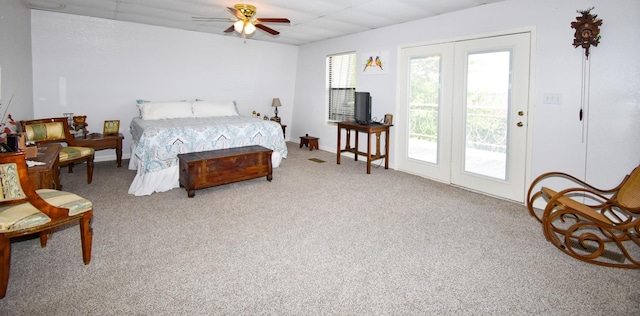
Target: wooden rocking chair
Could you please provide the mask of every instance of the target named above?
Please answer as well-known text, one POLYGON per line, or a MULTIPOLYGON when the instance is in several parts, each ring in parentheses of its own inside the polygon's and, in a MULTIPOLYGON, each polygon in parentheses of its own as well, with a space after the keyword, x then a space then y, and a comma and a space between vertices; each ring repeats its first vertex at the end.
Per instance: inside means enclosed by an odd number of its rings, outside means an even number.
POLYGON ((640 269, 640 166, 637 166, 616 188, 605 190, 599 189, 566 173, 556 172, 545 173, 534 180, 527 195, 527 206, 532 216, 542 223, 544 233, 547 239, 560 250, 573 257, 589 263, 606 266, 624 268, 640 269), (565 189, 558 192, 543 186, 539 191, 533 194, 533 190, 542 180, 559 177, 575 182, 579 187, 565 189), (533 203, 541 197, 547 202, 543 210, 534 208, 533 203))

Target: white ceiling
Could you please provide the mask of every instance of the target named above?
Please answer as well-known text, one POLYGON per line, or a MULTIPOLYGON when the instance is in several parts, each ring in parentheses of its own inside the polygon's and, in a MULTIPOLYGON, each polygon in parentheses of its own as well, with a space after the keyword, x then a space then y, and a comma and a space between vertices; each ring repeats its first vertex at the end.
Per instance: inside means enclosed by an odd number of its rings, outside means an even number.
POLYGON ((277 23, 270 23, 266 25, 280 32, 277 37, 259 30, 247 38, 293 45, 299 45, 406 22, 491 3, 499 2, 505 0, 249 0, 245 2, 241 0, 26 0, 30 8, 153 25, 231 36, 240 37, 239 33, 226 33, 222 32, 230 26, 232 22, 218 21, 193 21, 191 17, 198 16, 221 18, 228 18, 232 17, 225 7, 233 7, 236 3, 247 3, 258 7, 255 17, 270 18, 287 18, 291 21, 290 25, 277 23))

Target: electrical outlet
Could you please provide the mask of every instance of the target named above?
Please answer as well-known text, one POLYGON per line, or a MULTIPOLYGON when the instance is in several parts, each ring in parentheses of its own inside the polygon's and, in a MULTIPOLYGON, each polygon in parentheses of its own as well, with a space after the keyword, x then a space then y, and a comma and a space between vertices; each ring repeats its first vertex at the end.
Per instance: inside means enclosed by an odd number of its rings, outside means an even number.
POLYGON ((562 94, 558 93, 544 93, 543 98, 543 104, 562 104, 562 94))

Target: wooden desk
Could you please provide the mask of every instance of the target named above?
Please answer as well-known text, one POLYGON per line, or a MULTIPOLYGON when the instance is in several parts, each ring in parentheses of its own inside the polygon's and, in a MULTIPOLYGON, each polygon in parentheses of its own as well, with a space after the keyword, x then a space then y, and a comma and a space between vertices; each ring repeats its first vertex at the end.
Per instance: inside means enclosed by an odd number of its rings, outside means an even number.
POLYGON ((390 136, 389 132, 391 125, 361 125, 354 122, 337 122, 338 129, 337 148, 337 164, 340 164, 341 154, 343 152, 350 152, 355 154, 355 160, 358 161, 358 155, 367 156, 367 174, 370 174, 371 170, 371 162, 380 159, 385 158, 385 169, 388 169, 388 164, 390 136), (367 133, 367 152, 359 152, 358 147, 359 143, 358 138, 358 132, 367 133), (375 155, 372 155, 371 150, 371 137, 375 134, 376 138, 376 151, 375 155), (341 133, 342 129, 346 129, 346 142, 344 150, 341 147, 341 133), (385 134, 385 138, 384 155, 381 154, 380 147, 380 139, 383 131, 385 134), (351 147, 351 143, 350 138, 352 130, 356 131, 355 140, 355 147, 351 147))
POLYGON ((62 146, 59 144, 38 145, 38 157, 27 160, 42 162, 45 164, 34 166, 28 168, 29 179, 34 189, 61 189, 59 167, 59 153, 62 146))
POLYGON ((90 134, 85 137, 78 137, 74 138, 76 146, 93 148, 95 150, 112 149, 116 149, 117 167, 121 167, 122 157, 122 142, 124 138, 123 134, 119 133, 116 135, 105 135, 95 133, 97 134, 90 134))

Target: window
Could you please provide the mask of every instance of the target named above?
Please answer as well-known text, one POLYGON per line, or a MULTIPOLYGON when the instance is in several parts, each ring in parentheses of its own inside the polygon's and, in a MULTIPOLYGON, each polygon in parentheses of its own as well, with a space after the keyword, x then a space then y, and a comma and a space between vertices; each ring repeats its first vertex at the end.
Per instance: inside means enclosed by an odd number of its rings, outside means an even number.
POLYGON ((346 121, 354 118, 354 104, 356 81, 356 53, 346 53, 344 54, 332 55, 327 57, 328 89, 328 120, 333 122, 346 121))

